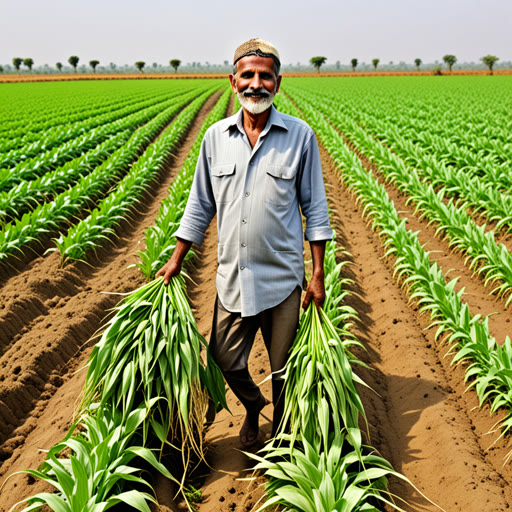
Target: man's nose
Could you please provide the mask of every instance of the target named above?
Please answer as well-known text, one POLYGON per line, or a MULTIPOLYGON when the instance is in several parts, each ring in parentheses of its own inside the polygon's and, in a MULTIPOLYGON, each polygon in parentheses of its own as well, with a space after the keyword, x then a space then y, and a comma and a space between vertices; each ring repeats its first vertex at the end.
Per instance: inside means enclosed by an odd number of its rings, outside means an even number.
POLYGON ((253 89, 258 89, 262 87, 262 83, 260 79, 259 73, 255 73, 252 78, 251 80, 250 87, 253 89))

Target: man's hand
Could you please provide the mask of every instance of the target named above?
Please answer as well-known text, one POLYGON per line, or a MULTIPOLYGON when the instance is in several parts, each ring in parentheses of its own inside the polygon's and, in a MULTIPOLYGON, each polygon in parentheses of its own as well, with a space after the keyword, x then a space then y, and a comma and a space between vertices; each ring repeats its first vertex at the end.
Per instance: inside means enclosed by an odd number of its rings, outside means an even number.
POLYGON ((164 284, 167 285, 172 277, 178 276, 181 271, 182 266, 173 261, 171 256, 171 258, 155 275, 155 277, 159 277, 163 275, 164 277, 164 284))
POLYGON ((302 306, 306 310, 309 305, 312 299, 318 308, 320 308, 323 306, 325 299, 325 293, 324 278, 323 274, 317 276, 313 275, 307 287, 305 297, 302 306))
POLYGON ((155 277, 164 276, 164 284, 168 285, 171 278, 177 276, 181 271, 182 263, 192 244, 192 242, 186 241, 178 238, 175 248, 171 257, 167 263, 156 273, 155 277))
POLYGON ((313 265, 313 275, 307 287, 306 294, 302 306, 305 310, 309 305, 312 299, 319 309, 323 306, 325 299, 324 268, 324 258, 326 241, 311 241, 310 243, 313 265))

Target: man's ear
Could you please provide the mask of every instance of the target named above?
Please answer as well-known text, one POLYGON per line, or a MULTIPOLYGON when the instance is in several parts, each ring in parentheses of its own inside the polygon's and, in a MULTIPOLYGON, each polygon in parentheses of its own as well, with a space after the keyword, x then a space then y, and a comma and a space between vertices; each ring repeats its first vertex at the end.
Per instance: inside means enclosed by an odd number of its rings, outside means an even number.
POLYGON ((232 89, 235 94, 237 93, 236 83, 236 79, 234 75, 230 74, 229 77, 230 82, 232 89))
POLYGON ((280 74, 277 79, 276 88, 275 93, 277 94, 279 91, 280 86, 282 77, 280 74))

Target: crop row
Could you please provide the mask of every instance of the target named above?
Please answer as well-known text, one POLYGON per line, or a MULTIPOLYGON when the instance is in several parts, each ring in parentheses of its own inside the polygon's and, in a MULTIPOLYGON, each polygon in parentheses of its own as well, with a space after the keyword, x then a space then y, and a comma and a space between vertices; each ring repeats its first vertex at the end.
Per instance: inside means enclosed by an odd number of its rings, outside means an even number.
MULTIPOLYGON (((436 192, 432 184, 421 180, 416 169, 408 165, 385 146, 376 140, 349 118, 337 110, 323 104, 315 98, 310 101, 311 107, 321 112, 354 143, 357 149, 374 163, 389 181, 395 183, 400 190, 409 196, 408 200, 414 203, 419 211, 432 222, 436 223, 439 231, 449 240, 450 245, 466 255, 466 261, 471 261, 470 268, 485 276, 485 284, 497 284, 492 293, 506 298, 506 306, 512 301, 512 257, 504 244, 497 244, 493 231, 486 231, 485 226, 477 226, 465 208, 465 204, 458 207, 451 201, 444 202, 446 190, 442 188, 436 192)), ((504 217, 498 217, 504 225, 512 218, 510 212, 504 217)), ((297 98, 305 99, 304 95, 298 94, 297 98)))
POLYGON ((71 127, 65 126, 60 134, 52 134, 52 138, 48 139, 44 138, 30 145, 8 153, 2 163, 0 186, 2 190, 8 189, 11 184, 27 179, 34 175, 40 175, 46 171, 51 170, 70 159, 75 157, 102 142, 109 135, 127 127, 133 125, 133 118, 148 119, 167 106, 172 102, 179 101, 180 91, 174 97, 155 98, 127 106, 117 111, 104 114, 75 124, 71 127))
POLYGON ((84 106, 79 114, 67 111, 62 112, 53 119, 54 125, 43 130, 31 131, 24 130, 21 135, 10 134, 5 138, 0 139, 0 167, 11 166, 20 161, 35 155, 43 150, 47 150, 71 139, 98 125, 96 121, 106 114, 116 112, 132 105, 143 104, 148 101, 168 98, 169 93, 165 92, 147 97, 147 95, 138 94, 128 98, 112 98, 99 106, 94 104, 84 106))
POLYGON ((59 227, 72 222, 75 217, 79 216, 83 209, 99 199, 128 171, 130 166, 186 103, 205 90, 199 89, 181 97, 181 102, 172 104, 133 134, 125 145, 114 152, 110 157, 66 191, 55 197, 53 201, 39 205, 32 211, 24 214, 21 218, 4 225, 0 231, 0 261, 21 250, 27 244, 40 239, 53 232, 58 231, 59 227))
POLYGON ((104 106, 122 107, 124 103, 151 98, 165 92, 172 94, 173 87, 162 83, 144 87, 137 81, 125 82, 123 88, 114 83, 97 82, 85 84, 78 82, 45 83, 33 84, 19 84, 14 88, 4 85, 0 97, 0 138, 4 141, 15 138, 22 137, 31 133, 40 132, 58 125, 80 121, 88 118, 94 112, 102 110, 104 106))

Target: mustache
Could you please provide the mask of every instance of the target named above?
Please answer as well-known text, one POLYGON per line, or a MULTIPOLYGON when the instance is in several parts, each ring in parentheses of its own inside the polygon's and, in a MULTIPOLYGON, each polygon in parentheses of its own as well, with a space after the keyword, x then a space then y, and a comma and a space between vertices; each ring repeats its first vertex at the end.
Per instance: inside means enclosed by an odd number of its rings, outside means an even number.
POLYGON ((259 97, 266 98, 270 97, 270 93, 265 89, 263 88, 255 89, 251 88, 246 90, 241 94, 245 97, 259 97))

